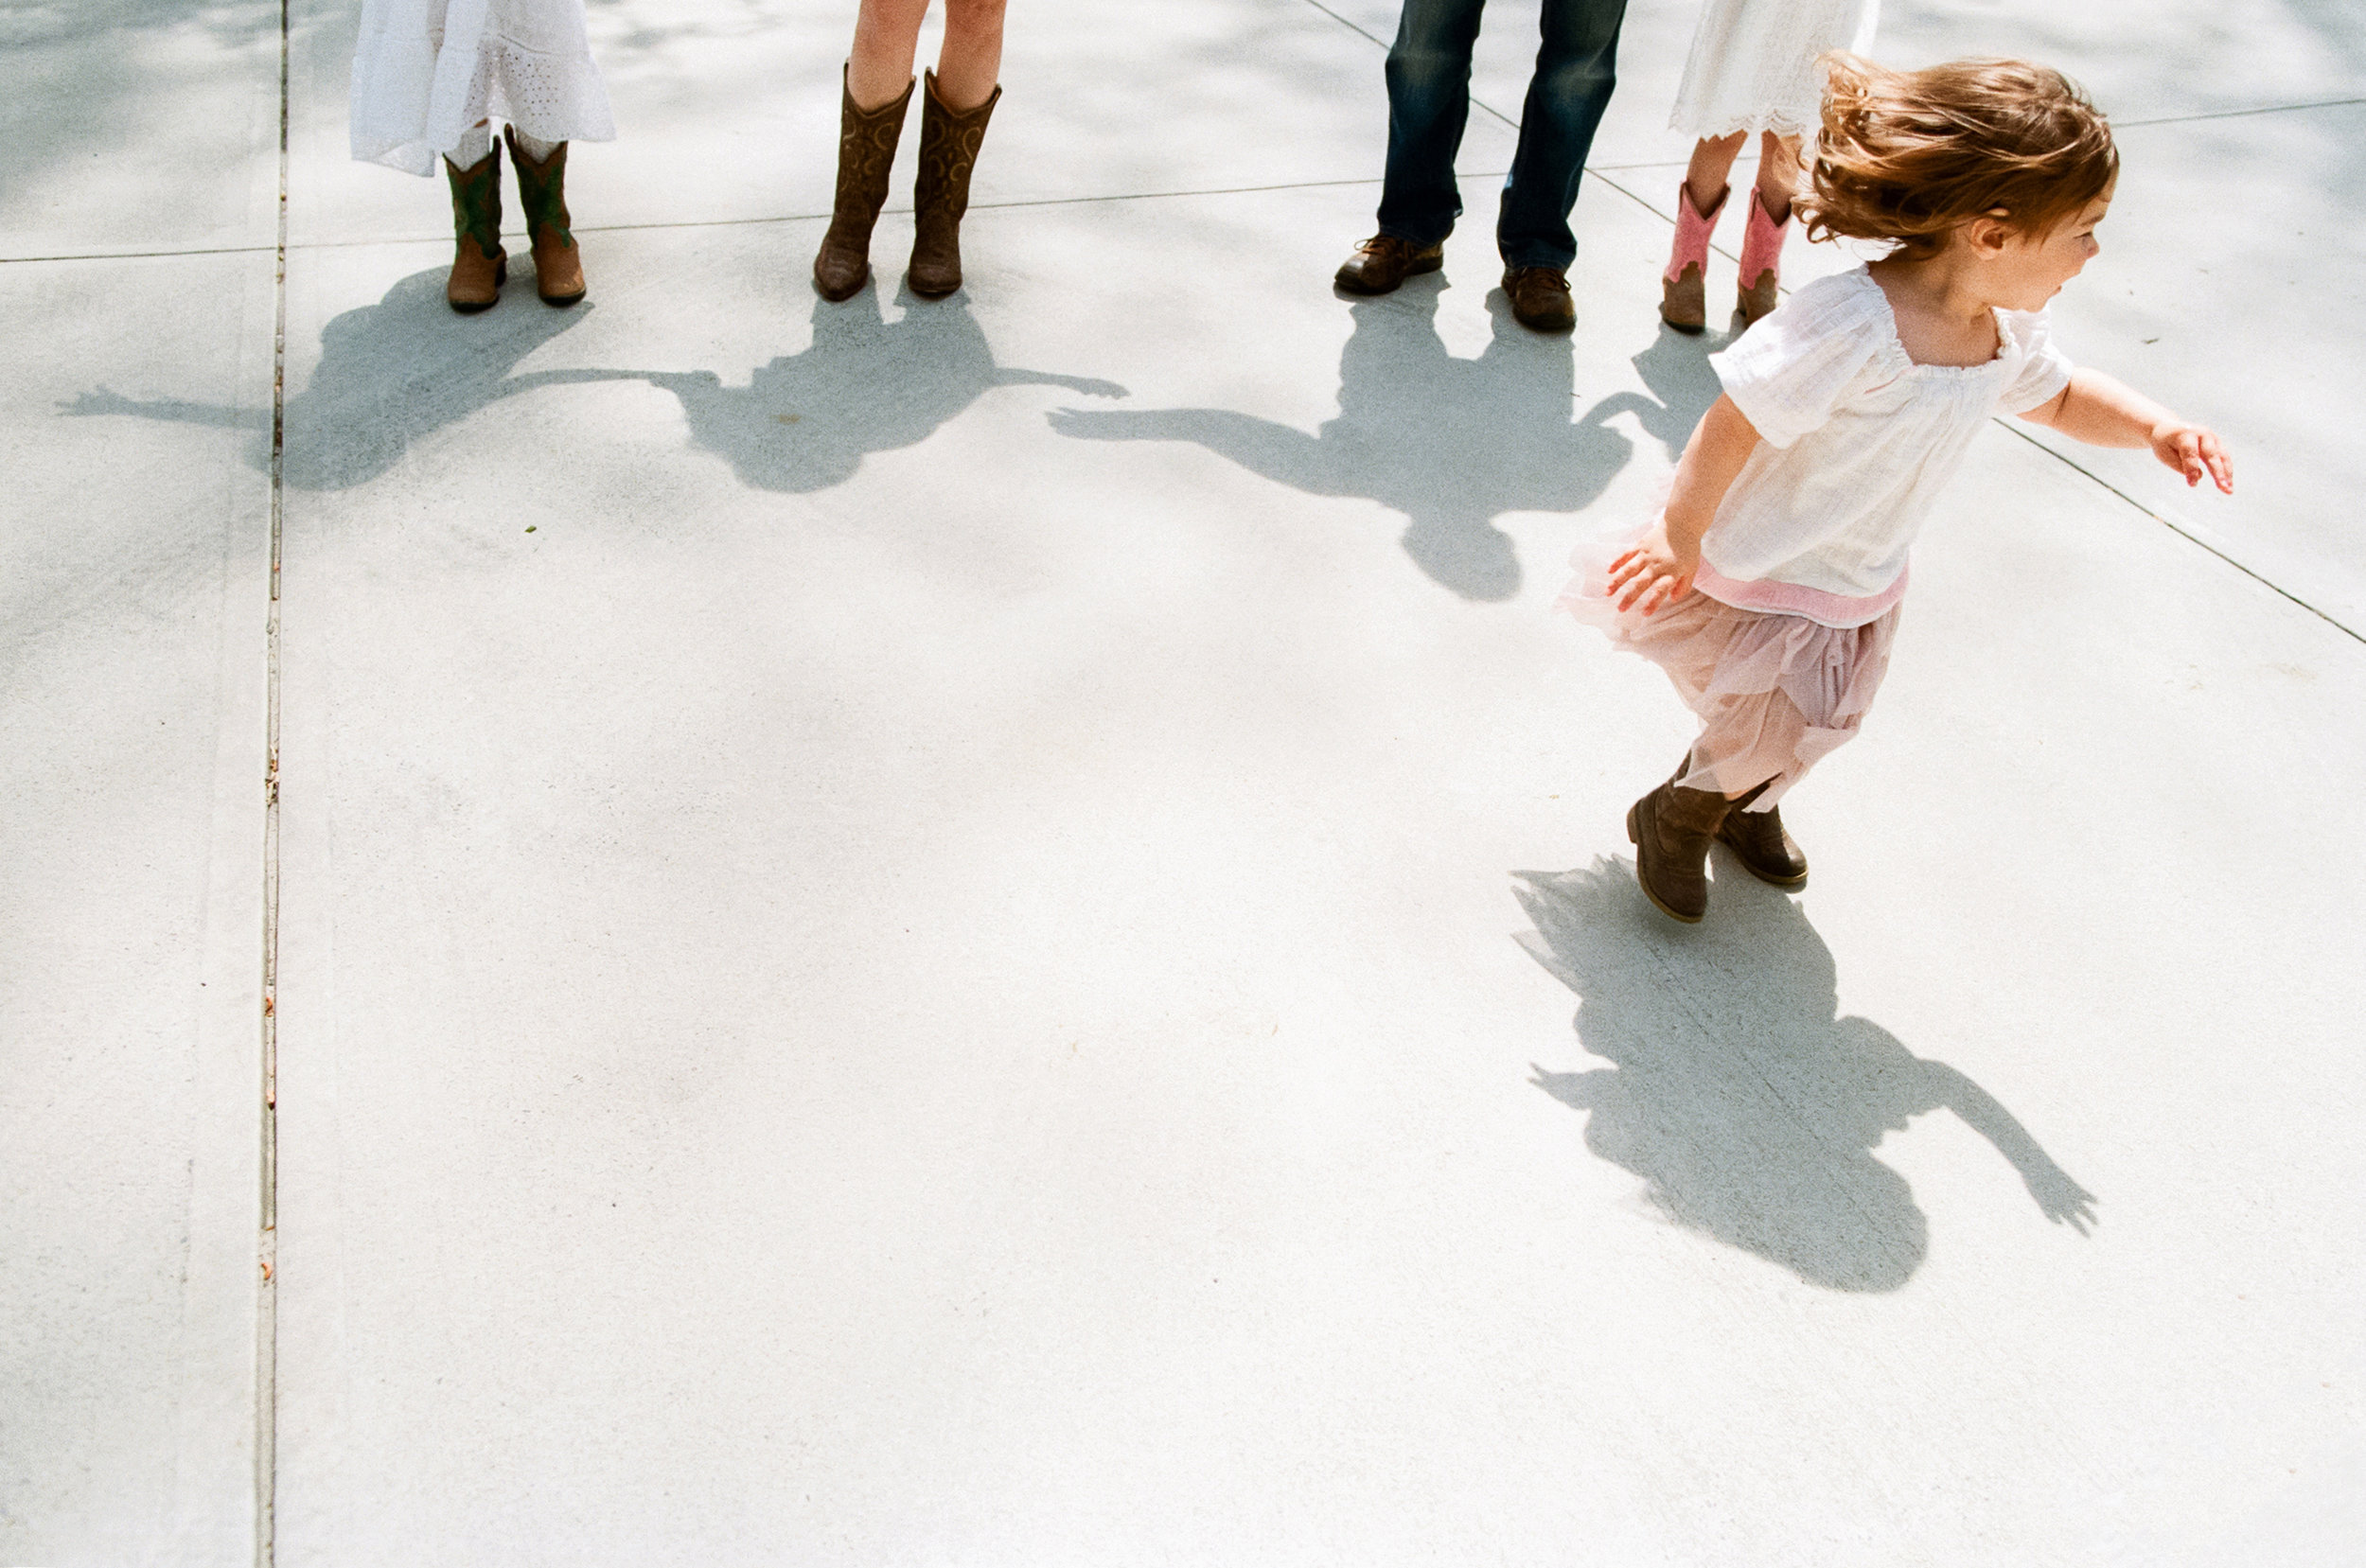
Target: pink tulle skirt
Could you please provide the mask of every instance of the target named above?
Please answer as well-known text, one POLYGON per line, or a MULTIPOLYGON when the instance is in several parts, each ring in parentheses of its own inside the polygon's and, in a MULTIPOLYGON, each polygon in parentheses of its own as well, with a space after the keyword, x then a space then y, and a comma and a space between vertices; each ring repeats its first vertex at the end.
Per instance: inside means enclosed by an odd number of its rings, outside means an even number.
POLYGON ((1801 616, 1740 609, 1695 591, 1650 615, 1618 610, 1607 595, 1610 564, 1633 541, 1618 537, 1582 545, 1571 560, 1578 573, 1557 602, 1578 620, 1604 630, 1616 645, 1660 665, 1703 726, 1679 786, 1737 796, 1771 780, 1751 809, 1770 809, 1812 766, 1855 735, 1888 667, 1899 612, 1897 605, 1861 627, 1829 627, 1801 616))

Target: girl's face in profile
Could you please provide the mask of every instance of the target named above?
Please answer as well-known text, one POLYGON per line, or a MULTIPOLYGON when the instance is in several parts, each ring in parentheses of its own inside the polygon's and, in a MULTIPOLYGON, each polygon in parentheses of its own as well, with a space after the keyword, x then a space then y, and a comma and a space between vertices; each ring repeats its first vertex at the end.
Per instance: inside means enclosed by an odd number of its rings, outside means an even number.
POLYGON ((2011 310, 2033 311, 2042 308, 2100 250, 2094 232, 2109 210, 2116 181, 2083 208, 2041 234, 2029 235, 1998 228, 1987 235, 1970 235, 1970 243, 1983 261, 1994 305, 2011 310))

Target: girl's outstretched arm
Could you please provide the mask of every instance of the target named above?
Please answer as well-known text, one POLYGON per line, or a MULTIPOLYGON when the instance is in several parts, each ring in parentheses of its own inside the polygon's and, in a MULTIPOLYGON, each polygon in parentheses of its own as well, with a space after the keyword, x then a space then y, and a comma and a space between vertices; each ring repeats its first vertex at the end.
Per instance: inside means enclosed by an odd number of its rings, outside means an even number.
POLYGON ((1699 563, 1699 546, 1725 495, 1762 437, 1729 396, 1721 395, 1695 429, 1682 454, 1661 522, 1612 564, 1608 591, 1621 611, 1639 606, 1646 616, 1687 593, 1699 563))
POLYGON ((2084 368, 2075 371, 2060 395, 2020 417, 2052 428, 2086 444, 2126 448, 2149 447, 2163 465, 2182 474, 2190 487, 2210 477, 2223 493, 2233 493, 2233 467, 2218 436, 2209 429, 2185 421, 2111 377, 2084 368))

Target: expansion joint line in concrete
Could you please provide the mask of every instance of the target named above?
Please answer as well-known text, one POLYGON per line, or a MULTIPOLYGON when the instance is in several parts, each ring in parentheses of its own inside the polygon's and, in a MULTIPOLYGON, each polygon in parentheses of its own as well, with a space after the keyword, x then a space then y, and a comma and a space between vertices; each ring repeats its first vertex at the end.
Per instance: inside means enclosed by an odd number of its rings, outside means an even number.
POLYGON ((276 1393, 276 1082, 277 1042, 276 996, 279 895, 279 768, 281 694, 281 589, 290 164, 290 0, 279 0, 279 107, 268 555, 268 604, 265 629, 266 678, 261 963, 258 1240, 255 1458, 255 1549, 257 1568, 272 1568, 275 1556, 276 1393))

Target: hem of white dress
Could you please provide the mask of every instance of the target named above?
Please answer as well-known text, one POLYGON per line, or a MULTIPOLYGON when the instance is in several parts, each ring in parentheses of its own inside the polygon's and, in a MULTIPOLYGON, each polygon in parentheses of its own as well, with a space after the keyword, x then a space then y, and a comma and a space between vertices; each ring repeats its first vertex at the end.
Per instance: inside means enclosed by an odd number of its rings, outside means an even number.
POLYGON ((1820 115, 1804 117, 1784 111, 1759 112, 1720 122, 1703 123, 1690 119, 1680 110, 1670 118, 1669 129, 1691 135, 1697 140, 1715 140, 1737 134, 1772 132, 1776 135, 1810 139, 1822 129, 1820 115))
MULTIPOLYGON (((597 65, 588 52, 542 50, 496 35, 482 40, 467 97, 456 116, 448 106, 429 102, 421 123, 399 127, 352 125, 351 157, 428 178, 474 125, 500 120, 542 143, 609 142, 618 137, 613 115, 597 65), (556 75, 566 83, 565 101, 552 114, 520 112, 503 84, 525 61, 556 65, 556 75)), ((430 62, 441 53, 441 38, 431 40, 430 62)), ((357 79, 354 95, 360 102, 366 89, 357 79)))

